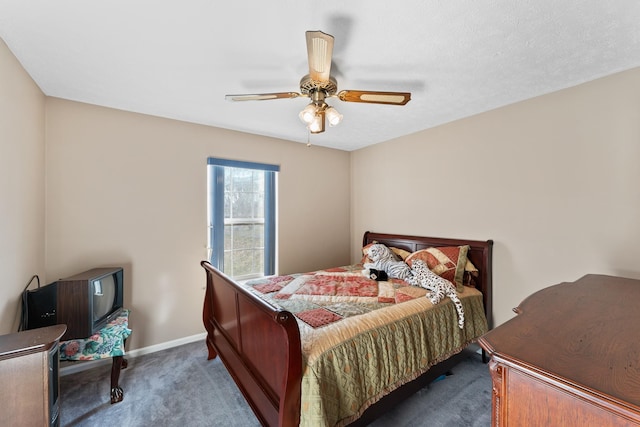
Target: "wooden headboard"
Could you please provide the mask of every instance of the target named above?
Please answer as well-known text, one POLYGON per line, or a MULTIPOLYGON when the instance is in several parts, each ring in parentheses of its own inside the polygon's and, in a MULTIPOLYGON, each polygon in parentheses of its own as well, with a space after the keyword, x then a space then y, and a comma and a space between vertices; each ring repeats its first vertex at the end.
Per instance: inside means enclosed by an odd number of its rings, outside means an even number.
POLYGON ((458 246, 469 245, 469 250, 467 254, 468 259, 472 262, 479 271, 479 276, 476 282, 476 288, 483 293, 483 302, 488 323, 490 330, 493 326, 492 319, 492 253, 493 240, 482 241, 446 238, 408 236, 379 233, 367 231, 363 237, 363 247, 368 244, 376 242, 406 250, 412 252, 431 247, 458 246))

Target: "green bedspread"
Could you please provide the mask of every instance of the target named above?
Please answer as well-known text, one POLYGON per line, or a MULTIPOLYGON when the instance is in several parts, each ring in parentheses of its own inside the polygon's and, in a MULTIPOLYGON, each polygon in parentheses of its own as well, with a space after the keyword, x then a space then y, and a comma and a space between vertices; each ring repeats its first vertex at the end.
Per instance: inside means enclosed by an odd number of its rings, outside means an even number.
POLYGON ((416 378, 435 364, 457 353, 487 331, 481 293, 475 289, 466 287, 459 295, 465 310, 465 324, 463 330, 458 327, 456 309, 448 297, 435 306, 425 297, 427 291, 396 279, 386 282, 377 282, 364 277, 360 272, 362 265, 354 265, 310 273, 272 277, 248 282, 245 286, 264 299, 291 312, 296 316, 300 331, 304 364, 303 369, 301 411, 301 426, 341 426, 355 420, 373 403, 403 384, 416 378))

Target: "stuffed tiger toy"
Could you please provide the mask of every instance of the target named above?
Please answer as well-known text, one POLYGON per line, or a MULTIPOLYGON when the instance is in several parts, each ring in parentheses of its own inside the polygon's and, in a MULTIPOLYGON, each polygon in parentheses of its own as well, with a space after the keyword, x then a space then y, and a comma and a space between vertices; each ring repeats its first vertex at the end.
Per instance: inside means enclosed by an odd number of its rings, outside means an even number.
POLYGON ((396 278, 407 281, 412 284, 413 274, 410 267, 404 262, 398 259, 394 253, 388 247, 383 244, 372 244, 367 251, 367 256, 372 262, 367 262, 362 266, 364 267, 363 274, 368 277, 370 277, 369 270, 372 269, 383 271, 387 273, 388 278, 396 278))
POLYGON ((458 315, 458 325, 461 330, 464 326, 464 309, 456 291, 456 287, 449 281, 437 275, 430 270, 425 262, 421 259, 417 259, 412 262, 411 268, 417 285, 431 291, 426 296, 434 305, 439 303, 445 296, 450 298, 454 304, 458 315))

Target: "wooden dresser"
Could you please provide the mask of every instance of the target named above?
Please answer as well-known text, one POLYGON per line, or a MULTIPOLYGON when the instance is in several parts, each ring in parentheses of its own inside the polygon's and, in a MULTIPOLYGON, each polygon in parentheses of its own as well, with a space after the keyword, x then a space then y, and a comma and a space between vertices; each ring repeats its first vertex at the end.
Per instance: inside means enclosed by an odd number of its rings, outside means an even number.
POLYGON ((54 325, 0 336, 0 426, 59 426, 59 341, 66 330, 66 325, 54 325))
POLYGON ((535 293, 527 298, 515 310, 517 316, 481 337, 479 343, 491 356, 489 367, 493 383, 492 421, 494 426, 640 426, 640 280, 600 275, 588 275, 574 282, 558 284, 535 293))

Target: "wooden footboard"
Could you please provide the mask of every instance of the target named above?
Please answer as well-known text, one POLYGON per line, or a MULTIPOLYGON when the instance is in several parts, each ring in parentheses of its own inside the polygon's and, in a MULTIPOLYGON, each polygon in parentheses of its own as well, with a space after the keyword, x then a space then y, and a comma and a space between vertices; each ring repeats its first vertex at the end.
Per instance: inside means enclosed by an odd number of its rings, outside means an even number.
MULTIPOLYGON (((243 288, 206 261, 201 261, 206 273, 207 284, 203 314, 210 359, 219 356, 263 426, 299 426, 300 412, 302 373, 302 360, 300 335, 296 320, 290 312, 275 307, 243 288)), ((409 236, 366 232, 364 236, 363 246, 374 241, 412 251, 432 246, 470 245, 468 256, 481 273, 475 286, 483 292, 485 312, 491 327, 491 301, 492 297, 491 274, 492 241, 478 241, 409 236)), ((365 425, 452 367, 462 355, 458 354, 433 367, 419 378, 397 389, 369 408, 352 425, 365 425)))
POLYGON ((263 426, 298 426, 300 417, 300 396, 302 372, 301 349, 299 331, 294 317, 291 313, 274 307, 240 287, 229 278, 206 261, 200 262, 205 270, 207 283, 203 314, 203 322, 208 334, 207 341, 210 359, 219 356, 263 426))

